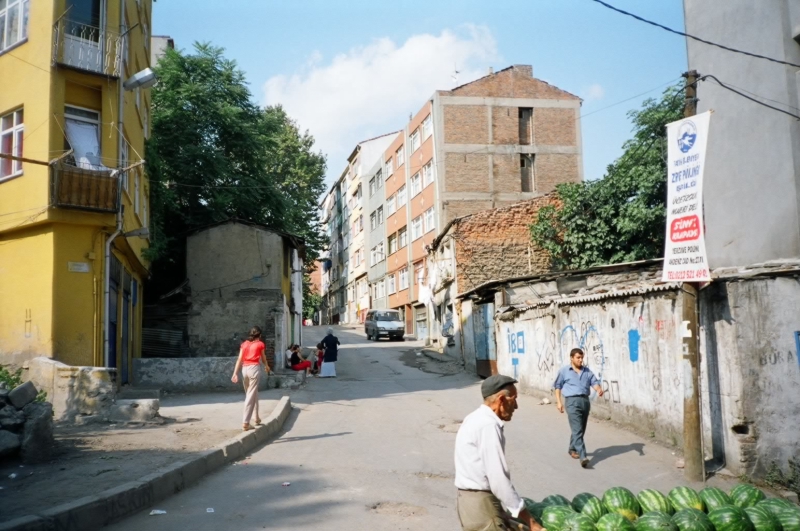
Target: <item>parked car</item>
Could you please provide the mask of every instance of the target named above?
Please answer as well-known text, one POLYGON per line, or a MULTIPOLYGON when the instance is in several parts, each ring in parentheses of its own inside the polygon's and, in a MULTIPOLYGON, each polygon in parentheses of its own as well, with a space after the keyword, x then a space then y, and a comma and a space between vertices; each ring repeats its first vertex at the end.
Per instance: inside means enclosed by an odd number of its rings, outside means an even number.
POLYGON ((405 332, 405 326, 398 310, 370 310, 367 314, 365 322, 365 332, 368 340, 371 339, 377 340, 381 337, 387 337, 391 339, 403 339, 405 332))

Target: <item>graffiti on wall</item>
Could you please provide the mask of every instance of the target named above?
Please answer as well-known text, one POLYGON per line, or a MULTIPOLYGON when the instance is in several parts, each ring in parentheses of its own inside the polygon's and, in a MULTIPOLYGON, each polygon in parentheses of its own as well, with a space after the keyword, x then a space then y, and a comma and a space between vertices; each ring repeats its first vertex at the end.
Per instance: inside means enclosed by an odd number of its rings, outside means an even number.
POLYGON ((796 359, 798 363, 799 368, 800 366, 800 331, 796 331, 794 334, 795 338, 796 354, 796 359))
POLYGON ((601 378, 608 361, 604 353, 603 342, 599 332, 590 321, 583 321, 578 330, 571 324, 564 327, 560 332, 559 349, 559 365, 567 364, 569 353, 573 348, 580 348, 585 354, 585 363, 588 367, 593 364, 599 368, 598 378, 601 378))
POLYGON ((518 374, 519 356, 525 354, 525 336, 524 331, 513 332, 510 328, 507 328, 506 334, 508 345, 508 351, 510 355, 514 373, 514 379, 518 378, 518 374))

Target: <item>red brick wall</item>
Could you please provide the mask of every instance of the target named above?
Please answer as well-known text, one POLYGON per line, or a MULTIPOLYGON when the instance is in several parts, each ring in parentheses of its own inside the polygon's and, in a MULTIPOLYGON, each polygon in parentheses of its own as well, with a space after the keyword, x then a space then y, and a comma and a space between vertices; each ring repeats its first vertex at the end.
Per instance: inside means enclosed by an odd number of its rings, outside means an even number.
POLYGON ((454 153, 450 152, 445 154, 445 178, 444 191, 449 192, 490 192, 489 171, 489 155, 482 153, 454 153))
POLYGON ((536 108, 533 112, 533 117, 534 139, 537 144, 542 145, 574 146, 577 144, 576 121, 578 117, 578 110, 569 108, 536 108))
POLYGON ((493 144, 500 145, 519 144, 519 107, 492 107, 492 128, 493 144))
POLYGON ((444 123, 444 142, 451 144, 487 144, 489 140, 488 130, 489 120, 487 107, 479 105, 443 105, 444 123))
POLYGON ((521 184, 520 154, 495 154, 493 158, 494 191, 500 193, 518 193, 522 191, 521 184))
POLYGON ((456 88, 451 91, 439 91, 441 95, 463 96, 496 97, 537 98, 552 99, 579 100, 578 97, 538 79, 532 78, 532 67, 527 65, 516 65, 456 88))
POLYGON ((534 187, 537 192, 548 193, 555 189, 556 184, 567 182, 580 182, 580 178, 577 155, 568 154, 540 154, 536 155, 534 166, 534 187))

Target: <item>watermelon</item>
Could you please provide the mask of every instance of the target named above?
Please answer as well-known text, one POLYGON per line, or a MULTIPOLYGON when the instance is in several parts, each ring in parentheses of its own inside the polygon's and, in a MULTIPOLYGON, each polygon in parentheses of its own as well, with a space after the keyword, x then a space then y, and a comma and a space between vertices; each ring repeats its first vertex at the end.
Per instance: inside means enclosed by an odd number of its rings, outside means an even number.
POLYGON ((542 523, 541 525, 549 531, 563 531, 564 522, 569 515, 575 514, 571 507, 558 505, 552 505, 545 508, 542 517, 542 523))
POLYGON ((588 500, 585 504, 581 512, 583 514, 590 517, 596 523, 601 517, 607 513, 606 508, 600 499, 595 497, 588 500))
POLYGON ((554 494, 546 497, 542 502, 548 505, 555 505, 571 507, 571 503, 570 500, 563 496, 558 494, 554 494))
POLYGON ((526 504, 526 508, 534 519, 541 525, 544 510, 549 506, 543 503, 526 504))
POLYGON ((673 523, 670 517, 667 513, 659 511, 652 511, 644 514, 638 518, 635 524, 636 531, 679 531, 675 523, 673 523))
POLYGON ((671 515, 674 511, 669 499, 660 492, 652 489, 645 489, 638 494, 637 499, 641 507, 642 514, 645 514, 649 512, 658 511, 671 515))
POLYGON ((623 487, 612 487, 603 494, 602 500, 609 513, 615 512, 627 518, 634 523, 641 511, 640 506, 636 498, 631 491, 623 487))
POLYGON ((716 487, 706 487, 698 493, 705 505, 708 511, 727 505, 731 505, 733 504, 729 496, 723 490, 716 487))
POLYGON ((597 531, 635 531, 635 528, 632 522, 628 519, 617 513, 608 513, 603 516, 597 521, 596 525, 597 531))
POLYGON ((759 502, 757 505, 763 507, 767 509, 774 515, 776 515, 776 512, 787 508, 791 509, 795 507, 789 502, 785 500, 778 498, 769 498, 759 502))
POLYGON ((708 517, 717 531, 755 531, 753 526, 746 513, 740 508, 732 505, 715 509, 708 513, 708 517))
POLYGON ((574 513, 568 515, 564 522, 562 531, 597 531, 594 521, 588 516, 578 513, 574 513))
POLYGON ((780 523, 784 531, 800 531, 800 510, 799 510, 793 506, 784 509, 778 510, 775 516, 780 523))
POLYGON ((734 505, 741 508, 751 507, 766 499, 765 494, 759 489, 751 485, 742 484, 733 488, 730 493, 730 497, 734 505))
POLYGON ((778 519, 765 507, 756 505, 754 506, 743 508, 754 527, 756 531, 781 531, 781 525, 778 519))
POLYGON ((594 494, 588 493, 580 493, 573 498, 571 505, 574 510, 579 513, 582 511, 587 501, 591 499, 599 499, 594 494))
POLYGON ((691 508, 686 508, 680 510, 673 515, 672 519, 680 531, 715 531, 714 527, 706 514, 699 510, 691 508))
MULTIPOLYGON (((688 487, 681 486, 673 489, 669 492, 668 498, 675 510, 678 510, 686 508, 693 508, 701 511, 705 511, 705 506, 702 500, 696 491, 688 487)), ((716 531, 724 531, 719 529, 716 531)))

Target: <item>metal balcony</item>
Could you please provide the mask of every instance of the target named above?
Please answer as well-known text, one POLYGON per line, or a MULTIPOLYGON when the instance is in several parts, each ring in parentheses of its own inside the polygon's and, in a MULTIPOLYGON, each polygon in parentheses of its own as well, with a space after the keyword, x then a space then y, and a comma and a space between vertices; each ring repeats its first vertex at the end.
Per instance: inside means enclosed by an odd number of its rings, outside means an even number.
POLYGON ((124 51, 124 38, 116 33, 68 19, 62 17, 53 27, 53 48, 52 61, 54 65, 58 64, 90 72, 112 77, 120 77, 122 55, 124 51))
POLYGON ((119 211, 120 193, 120 176, 109 170, 98 170, 81 168, 64 162, 51 165, 51 200, 53 205, 57 207, 107 213, 115 213, 119 211))

